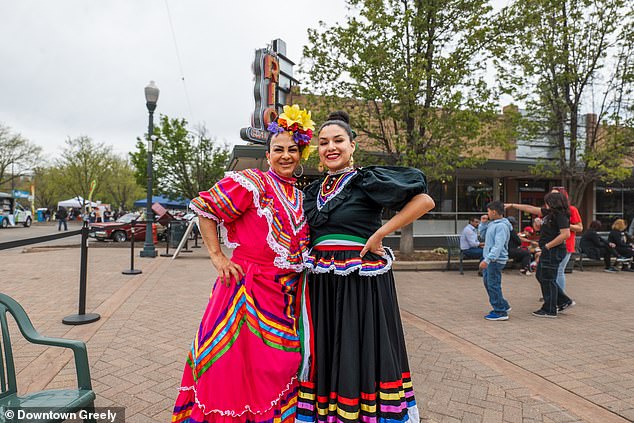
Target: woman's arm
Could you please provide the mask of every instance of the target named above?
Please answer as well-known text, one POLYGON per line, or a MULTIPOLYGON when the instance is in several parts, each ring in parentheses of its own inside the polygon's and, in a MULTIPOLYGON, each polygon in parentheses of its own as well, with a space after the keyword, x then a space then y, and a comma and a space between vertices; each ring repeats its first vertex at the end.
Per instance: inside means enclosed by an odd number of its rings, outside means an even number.
POLYGON ((549 250, 565 242, 570 236, 570 228, 564 228, 560 229, 560 234, 550 242, 545 244, 545 247, 549 250))
POLYGON ((541 208, 534 206, 526 204, 509 203, 505 203, 504 205, 505 209, 512 208, 529 213, 535 215, 542 216, 541 209, 541 208))
POLYGON ((570 224, 570 230, 574 232, 579 233, 583 231, 583 225, 580 221, 580 223, 574 224, 570 224))
POLYGON ((204 243, 208 250, 213 266, 215 267, 222 282, 227 286, 231 286, 231 279, 233 278, 237 281, 241 281, 244 272, 241 266, 231 261, 222 251, 218 237, 217 223, 211 219, 201 217, 198 224, 204 243))
POLYGON ((380 255, 385 254, 382 244, 382 239, 389 234, 413 222, 435 207, 433 199, 428 194, 418 194, 409 201, 402 210, 389 220, 368 239, 360 254, 362 258, 368 251, 380 255))

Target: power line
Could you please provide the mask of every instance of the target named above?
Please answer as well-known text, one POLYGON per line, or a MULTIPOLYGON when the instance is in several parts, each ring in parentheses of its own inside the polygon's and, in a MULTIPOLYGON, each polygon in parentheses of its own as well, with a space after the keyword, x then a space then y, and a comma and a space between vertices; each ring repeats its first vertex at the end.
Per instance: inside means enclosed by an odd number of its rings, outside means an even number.
POLYGON ((165 4, 168 16, 169 23, 170 27, 177 60, 179 68, 180 76, 182 83, 188 107, 189 108, 190 120, 193 124, 194 117, 193 110, 190 99, 184 74, 184 72, 179 50, 175 32, 174 27, 171 16, 168 0, 165 0, 165 4))

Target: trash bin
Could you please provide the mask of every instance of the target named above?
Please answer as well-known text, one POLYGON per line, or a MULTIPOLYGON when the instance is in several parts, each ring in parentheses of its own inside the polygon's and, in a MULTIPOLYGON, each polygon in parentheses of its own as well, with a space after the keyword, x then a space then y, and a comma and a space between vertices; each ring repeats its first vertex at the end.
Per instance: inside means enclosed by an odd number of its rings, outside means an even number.
POLYGON ((37 221, 40 222, 44 222, 45 220, 44 214, 44 210, 37 210, 37 221))
POLYGON ((170 228, 169 243, 171 248, 176 248, 179 244, 184 235, 188 225, 188 221, 170 221, 170 228))

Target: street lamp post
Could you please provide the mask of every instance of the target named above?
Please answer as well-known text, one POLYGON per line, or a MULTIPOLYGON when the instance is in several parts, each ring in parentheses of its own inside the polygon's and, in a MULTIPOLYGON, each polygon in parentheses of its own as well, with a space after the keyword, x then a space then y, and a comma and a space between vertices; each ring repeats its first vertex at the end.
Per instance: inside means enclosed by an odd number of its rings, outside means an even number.
POLYGON ((159 90, 154 81, 151 81, 145 88, 146 105, 149 113, 148 134, 147 178, 146 221, 146 231, 144 247, 140 252, 140 257, 149 257, 153 258, 157 256, 157 252, 154 245, 153 241, 152 224, 153 220, 152 201, 152 164, 153 142, 154 141, 153 130, 154 126, 153 121, 153 113, 156 108, 159 95, 159 90))

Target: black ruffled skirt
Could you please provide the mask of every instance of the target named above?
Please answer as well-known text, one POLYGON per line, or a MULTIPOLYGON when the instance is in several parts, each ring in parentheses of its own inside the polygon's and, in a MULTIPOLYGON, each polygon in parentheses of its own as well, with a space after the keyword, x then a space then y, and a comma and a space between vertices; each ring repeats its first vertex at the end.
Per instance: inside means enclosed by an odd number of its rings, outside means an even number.
POLYGON ((379 423, 383 421, 418 422, 419 418, 411 380, 406 348, 392 271, 385 268, 383 273, 373 276, 360 276, 358 270, 345 276, 332 273, 308 273, 308 283, 313 329, 313 354, 309 380, 301 383, 298 404, 297 419, 306 422, 362 422, 379 423))

